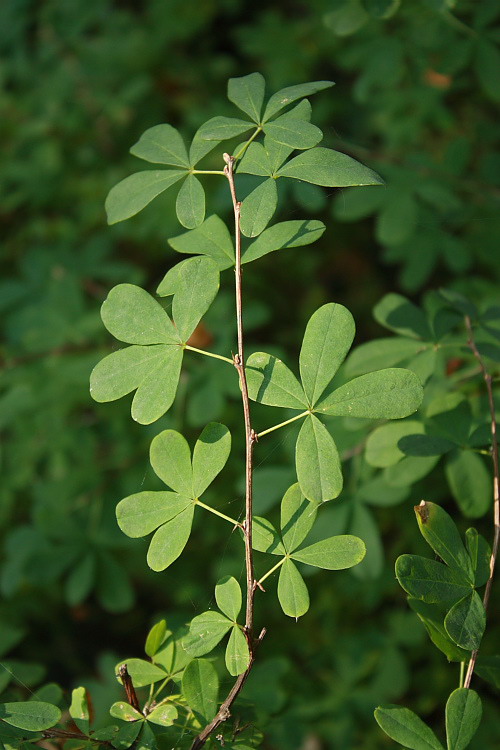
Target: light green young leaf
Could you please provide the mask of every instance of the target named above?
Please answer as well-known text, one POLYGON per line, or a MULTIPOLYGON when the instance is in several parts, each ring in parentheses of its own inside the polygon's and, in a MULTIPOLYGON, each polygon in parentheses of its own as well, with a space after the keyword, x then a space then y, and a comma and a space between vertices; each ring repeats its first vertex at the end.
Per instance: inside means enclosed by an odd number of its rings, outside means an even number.
POLYGON ((267 136, 278 143, 294 149, 309 149, 317 145, 323 139, 323 133, 319 128, 309 122, 284 115, 264 125, 264 131, 267 136))
POLYGON ((243 201, 241 205, 241 232, 247 237, 254 237, 260 234, 265 228, 274 214, 277 206, 278 197, 275 179, 269 178, 263 182, 248 195, 243 201))
POLYGON ((115 718, 128 722, 143 721, 144 717, 141 713, 129 704, 125 702, 120 701, 113 703, 109 710, 110 715, 115 718))
POLYGON ((162 726, 171 726, 178 716, 178 712, 175 706, 171 704, 162 704, 164 705, 159 705, 150 712, 147 716, 147 721, 162 726))
POLYGON ((423 434, 424 430, 424 425, 420 422, 413 420, 410 420, 399 423, 391 423, 385 424, 377 428, 370 434, 366 443, 365 459, 372 466, 380 468, 385 468, 397 464, 405 455, 399 447, 399 441, 407 435, 416 435, 423 434))
POLYGON ((294 551, 291 555, 294 559, 309 565, 329 570, 339 570, 346 569, 358 564, 364 557, 366 553, 366 548, 364 542, 356 536, 348 535, 340 535, 328 538, 294 551))
POLYGON ((119 662, 116 666, 115 672, 118 680, 121 681, 119 674, 119 668, 126 663, 128 673, 130 676, 134 687, 141 687, 148 686, 162 680, 167 676, 165 671, 158 666, 148 661, 137 658, 132 658, 119 662))
POLYGON ((235 260, 233 243, 228 229, 224 222, 216 215, 211 215, 198 227, 168 240, 172 248, 180 253, 205 255, 211 257, 216 263, 220 271, 224 270, 234 265, 235 260))
POLYGON ((244 120, 233 118, 218 116, 210 119, 201 126, 198 131, 200 137, 205 140, 214 141, 221 141, 235 137, 240 135, 255 127, 254 123, 244 120))
POLYGON ((414 508, 418 524, 423 537, 441 559, 449 566, 466 576, 472 584, 474 577, 470 558, 463 544, 458 530, 453 520, 445 510, 435 503, 422 501, 419 505, 414 508))
POLYGON ((202 255, 189 258, 179 263, 169 270, 158 287, 157 294, 162 297, 174 294, 172 312, 179 340, 187 342, 197 325, 212 303, 219 289, 220 277, 217 263, 211 258, 202 255))
POLYGON ((474 574, 474 581, 476 588, 485 585, 490 575, 490 566, 491 550, 489 545, 483 536, 479 534, 475 528, 469 528, 466 532, 466 545, 468 553, 470 557, 474 574))
POLYGON ((237 676, 245 672, 250 662, 250 656, 247 641, 242 631, 239 626, 234 625, 226 648, 225 657, 225 662, 229 673, 233 676, 237 676))
POLYGON ((265 81, 263 77, 260 73, 253 73, 245 76, 234 78, 230 78, 228 82, 228 99, 252 119, 255 123, 259 124, 265 92, 265 81))
POLYGON ((206 425, 196 443, 194 448, 192 464, 193 478, 193 490, 195 497, 199 498, 220 472, 226 464, 231 448, 231 435, 227 427, 219 423, 212 422, 206 425))
POLYGON ((193 489, 191 458, 191 451, 185 438, 179 433, 173 430, 164 430, 153 439, 150 448, 150 461, 153 468, 158 477, 176 492, 191 498, 195 497, 193 489))
POLYGON ((192 656, 198 657, 211 652, 218 644, 231 628, 232 624, 231 620, 217 611, 207 611, 192 619, 189 627, 189 631, 182 641, 182 645, 186 652, 192 656))
POLYGON ((190 165, 185 145, 183 139, 178 130, 167 124, 161 124, 148 129, 144 132, 137 143, 130 149, 130 153, 135 156, 149 162, 187 168, 188 170, 190 165))
POLYGON ((343 481, 339 455, 334 441, 327 429, 314 415, 310 415, 304 421, 297 440, 296 449, 296 464, 297 476, 302 492, 308 499, 319 503, 336 498, 342 490, 343 481))
POLYGON ((196 714, 200 716, 204 724, 208 723, 215 715, 217 708, 217 703, 219 688, 219 683, 216 671, 212 664, 207 659, 194 659, 187 666, 184 672, 182 680, 182 692, 188 705, 196 714))
POLYGON ((112 188, 107 197, 105 204, 108 223, 111 225, 129 218, 138 213, 155 198, 182 178, 186 176, 186 171, 174 170, 156 170, 138 172, 129 176, 112 188))
POLYGON ((298 99, 302 99, 320 91, 331 87, 335 84, 330 81, 317 81, 308 83, 295 85, 281 89, 270 97, 265 110, 263 118, 264 123, 284 108, 298 99))
POLYGON ((69 709, 69 713, 71 717, 80 731, 86 735, 89 731, 90 717, 86 687, 79 687, 72 690, 72 694, 71 703, 69 709))
POLYGON ((168 635, 166 627, 166 622, 163 618, 151 628, 146 639, 145 650, 146 655, 153 658, 160 649, 165 640, 167 639, 168 635))
POLYGON ((310 602, 307 587, 302 577, 294 563, 290 558, 287 558, 281 567, 278 582, 278 598, 283 611, 288 616, 296 618, 300 617, 308 611, 310 602))
POLYGON ((146 536, 163 524, 169 521, 184 510, 192 501, 190 497, 183 497, 175 492, 157 492, 148 490, 123 498, 116 507, 116 519, 120 528, 126 535, 135 539, 142 536, 146 536))
POLYGON ((478 729, 482 716, 482 704, 479 695, 473 690, 465 688, 460 688, 453 691, 449 697, 446 706, 446 722, 447 750, 466 750, 472 738, 478 729))
POLYGON ((259 176, 270 177, 273 173, 273 167, 269 159, 267 152, 262 144, 254 141, 248 147, 242 157, 237 166, 237 173, 249 174, 259 176))
POLYGON ((111 289, 101 307, 101 318, 106 328, 115 338, 126 343, 142 345, 159 344, 180 344, 180 338, 172 322, 167 314, 156 300, 142 288, 131 284, 119 284, 111 289))
POLYGON ((160 527, 155 533, 150 544, 147 556, 147 561, 150 568, 157 572, 164 570, 178 558, 186 545, 190 535, 193 520, 194 510, 194 506, 192 503, 171 520, 160 527))
POLYGON ((247 247, 242 256, 242 263, 247 263, 257 259, 271 252, 278 250, 310 244, 320 238, 325 230, 325 225, 319 221, 306 221, 296 220, 294 221, 280 222, 267 229, 253 242, 247 247))
POLYGON ((293 158, 279 169, 276 176, 297 179, 326 187, 343 187, 365 185, 376 185, 383 184, 382 178, 373 171, 345 154, 322 147, 317 147, 306 151, 293 158))
POLYGON ((315 505, 305 498, 300 489, 300 485, 297 482, 288 489, 283 498, 281 505, 281 532, 284 547, 288 553, 292 553, 302 542, 306 537, 312 528, 316 519, 317 509, 315 505))
POLYGON ((190 173, 183 183, 179 191, 176 202, 176 212, 179 222, 188 229, 193 229, 202 224, 205 216, 205 192, 198 178, 190 173))
POLYGON ((432 334, 426 318, 423 312, 415 305, 406 298, 398 294, 391 293, 384 296, 374 308, 373 313, 376 320, 382 325, 402 335, 427 341, 432 339, 432 334))
POLYGON ((415 713, 408 709, 403 707, 391 705, 377 707, 374 714, 377 722, 382 729, 389 737, 410 750, 445 750, 433 732, 415 713))
POLYGON ((253 400, 268 405, 303 410, 307 407, 307 402, 301 386, 293 374, 281 360, 271 355, 261 352, 251 354, 247 361, 246 368, 249 396, 253 400))
POLYGON ((33 701, 24 701, 0 703, 0 719, 10 725, 27 731, 38 732, 52 727, 60 721, 61 717, 61 712, 58 707, 49 703, 42 701, 33 701))
POLYGON ((326 388, 338 370, 351 346, 355 333, 355 324, 352 315, 344 306, 334 303, 328 303, 319 308, 310 318, 305 331, 300 354, 300 373, 303 387, 311 406, 317 403, 326 388))
POLYGON ((446 655, 448 661, 461 662, 467 661, 470 657, 470 652, 466 650, 459 648, 448 635, 444 627, 442 610, 439 605, 433 605, 408 596, 408 603, 411 608, 417 615, 426 629, 430 638, 434 645, 446 655))
POLYGON ((252 529, 252 546, 255 550, 272 554, 281 555, 285 555, 286 551, 284 547, 280 536, 271 523, 266 519, 254 515, 252 529))
POLYGON ((412 371, 399 368, 389 368, 357 377, 335 390, 322 399, 315 407, 315 411, 329 415, 356 417, 375 419, 384 418, 391 419, 402 418, 414 413, 420 405, 423 397, 423 390, 418 377, 412 371))
POLYGON ((474 650, 479 648, 484 632, 486 624, 486 616, 483 604, 477 592, 474 590, 454 605, 447 614, 444 623, 446 631, 455 643, 462 648, 469 650, 474 650))
POLYGON ((219 580, 215 589, 216 602, 221 611, 232 621, 236 621, 240 612, 242 604, 242 597, 240 585, 234 577, 230 576, 226 576, 219 580))
POLYGON ((403 589, 411 596, 431 604, 451 605, 471 593, 471 585, 465 576, 437 561, 414 555, 406 555, 399 556, 396 562, 396 576, 403 589))
POLYGON ((452 493, 464 515, 470 518, 477 518, 483 516, 491 505, 491 479, 483 461, 477 454, 467 450, 458 450, 449 455, 445 468, 445 474, 452 493))

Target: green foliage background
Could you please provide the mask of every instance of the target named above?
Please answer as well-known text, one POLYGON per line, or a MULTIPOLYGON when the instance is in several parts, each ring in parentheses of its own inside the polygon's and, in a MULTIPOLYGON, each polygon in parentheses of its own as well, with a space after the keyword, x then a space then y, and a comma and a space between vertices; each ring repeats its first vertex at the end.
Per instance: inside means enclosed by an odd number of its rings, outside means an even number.
MULTIPOLYGON (((318 218, 328 229, 314 246, 275 253, 245 271, 246 321, 250 350, 265 349, 295 362, 306 320, 319 305, 335 300, 348 306, 357 321, 357 343, 386 334, 371 316, 372 308, 386 292, 397 291, 418 302, 426 290, 443 285, 464 292, 481 305, 498 304, 500 267, 500 123, 500 8, 496 0, 367 0, 247 3, 242 0, 148 0, 142 2, 4 0, 0 8, 0 128, 3 157, 0 212, 4 229, 0 299, 3 332, 0 425, 3 433, 0 526, 2 536, 0 638, 2 700, 21 699, 48 681, 93 685, 94 710, 121 696, 113 665, 127 655, 141 655, 146 630, 161 614, 179 625, 213 605, 211 582, 232 571, 241 554, 238 539, 209 518, 195 528, 184 557, 164 574, 153 574, 144 563, 145 541, 124 538, 114 521, 117 500, 142 488, 161 489, 147 461, 151 437, 169 426, 195 438, 206 421, 219 419, 229 426, 236 442, 223 479, 224 497, 212 496, 238 517, 242 510, 240 403, 236 379, 212 362, 187 363, 174 409, 150 428, 130 422, 128 400, 96 406, 87 392, 91 367, 114 346, 100 321, 99 306, 114 283, 138 283, 152 291, 176 259, 165 239, 179 233, 173 197, 165 193, 136 218, 108 229, 102 208, 108 189, 138 166, 127 150, 147 127, 169 121, 188 137, 211 115, 234 114, 225 96, 226 78, 260 70, 272 90, 305 80, 332 79, 337 86, 314 98, 314 122, 325 131, 324 144, 355 156, 385 177, 386 188, 324 191, 303 183, 290 192, 281 218, 318 218)), ((456 668, 431 648, 394 578, 393 563, 398 554, 425 552, 411 507, 425 496, 458 515, 441 470, 412 485, 401 504, 374 509, 373 518, 383 534, 384 558, 361 573, 317 574, 308 579, 313 607, 297 625, 277 611, 274 597, 259 597, 257 622, 269 628, 249 688, 264 716, 276 715, 266 735, 265 747, 294 749, 316 738, 321 747, 370 748, 388 747, 371 715, 377 703, 402 701, 439 727, 443 700, 457 683, 456 668)), ((257 447, 257 482, 262 513, 272 509, 293 480, 294 424, 257 447)), ((228 352, 234 349, 233 294, 229 285, 208 313, 196 345, 228 352)), ((484 682, 485 719, 471 747, 495 748, 500 740, 500 729, 494 721, 493 696, 484 682)), ((223 188, 208 194, 210 209, 224 215, 231 207, 223 188)), ((345 419, 342 449, 356 447, 361 435, 345 419)), ((489 622, 490 653, 498 642, 499 624, 493 613, 489 622)), ((255 422, 270 418, 262 407, 254 406, 255 422)), ((487 518, 474 523, 489 536, 487 518)))

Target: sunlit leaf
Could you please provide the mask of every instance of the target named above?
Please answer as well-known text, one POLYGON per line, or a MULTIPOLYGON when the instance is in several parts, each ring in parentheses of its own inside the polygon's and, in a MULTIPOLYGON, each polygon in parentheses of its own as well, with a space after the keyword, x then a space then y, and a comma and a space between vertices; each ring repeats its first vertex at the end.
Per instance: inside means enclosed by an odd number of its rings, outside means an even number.
POLYGON ((296 464, 297 476, 302 493, 311 501, 322 502, 336 498, 342 490, 343 481, 339 455, 334 441, 327 429, 315 416, 311 415, 305 419, 298 436, 296 447, 296 464))
POLYGON ((285 548, 288 553, 292 553, 302 542, 311 530, 316 518, 316 508, 315 504, 305 498, 301 491, 299 484, 297 482, 288 489, 283 498, 281 505, 281 531, 283 543, 285 548))
POLYGON ((155 171, 151 170, 136 173, 129 176, 113 187, 107 197, 105 204, 108 222, 111 225, 129 218, 138 213, 156 197, 181 179, 186 176, 186 172, 177 170, 163 170, 155 171))
POLYGON ((234 248, 230 233, 224 222, 216 215, 211 215, 198 227, 185 233, 169 239, 169 243, 174 250, 181 253, 207 255, 215 261, 220 271, 235 265, 234 248))
POLYGON ((249 356, 246 365, 246 373, 248 384, 249 397, 253 400, 267 405, 293 408, 303 410, 307 407, 307 402, 301 386, 293 374, 281 360, 271 355, 261 352, 257 352, 249 356))
POLYGON ((189 497, 194 497, 193 488, 191 458, 191 452, 187 441, 180 433, 173 430, 164 430, 153 439, 150 448, 150 460, 153 468, 158 477, 176 492, 189 497))
POLYGON ((134 687, 141 687, 148 686, 166 678, 166 672, 158 666, 148 661, 137 658, 131 658, 119 663, 116 668, 116 674, 120 682, 119 669, 122 665, 126 664, 128 673, 133 683, 134 687))
POLYGON ((238 617, 242 604, 242 597, 240 585, 234 577, 230 576, 226 576, 218 581, 215 589, 216 601, 218 606, 221 610, 230 620, 235 621, 238 617))
POLYGON ((236 625, 232 628, 230 637, 226 648, 225 657, 226 666, 230 674, 234 676, 242 674, 248 667, 250 660, 250 656, 247 641, 240 627, 236 625))
POLYGON ((37 701, 26 701, 0 703, 0 719, 10 725, 28 731, 38 732, 52 727, 60 721, 61 717, 61 712, 59 708, 47 702, 37 701))
POLYGON ((162 619, 151 628, 146 639, 145 650, 146 655, 152 658, 160 649, 167 637, 166 621, 162 619))
POLYGON ((189 161, 185 145, 181 135, 175 128, 168 124, 161 124, 148 129, 144 132, 137 143, 130 149, 130 153, 149 162, 181 167, 189 168, 189 161))
POLYGON ((283 611, 288 616, 296 618, 300 617, 308 611, 309 607, 309 594, 305 583, 297 568, 291 559, 287 558, 281 567, 278 582, 278 598, 283 611))
POLYGON ((219 116, 211 118, 200 127, 198 132, 201 138, 211 141, 211 140, 220 141, 238 136, 255 127, 254 123, 236 118, 219 116))
POLYGON ((171 520, 160 527, 155 533, 150 544, 147 556, 147 560, 149 567, 153 570, 158 572, 164 570, 178 558, 186 545, 190 535, 193 520, 194 510, 194 505, 192 504, 187 507, 171 520))
POLYGON ((294 551, 291 556, 296 560, 317 567, 329 570, 340 570, 352 567, 360 562, 364 558, 366 551, 365 545, 362 540, 357 537, 350 535, 340 535, 328 538, 294 551))
POLYGON ((178 716, 178 712, 175 706, 167 703, 168 704, 159 705, 152 710, 147 716, 147 721, 162 726, 171 726, 178 716))
POLYGON ((179 222, 188 229, 193 229, 199 226, 203 222, 205 215, 205 192, 198 178, 190 173, 183 183, 179 191, 176 202, 176 212, 179 222))
POLYGON ((180 342, 179 336, 169 317, 158 302, 142 288, 131 284, 121 284, 112 288, 101 308, 101 317, 106 328, 116 338, 126 343, 146 345, 153 344, 176 344, 180 342))
POLYGON ((195 445, 192 462, 193 480, 193 490, 195 497, 199 497, 213 481, 226 464, 231 448, 231 435, 227 427, 219 423, 212 422, 205 426, 195 445))
POLYGON ((263 121, 265 122, 291 103, 333 86, 335 84, 330 81, 317 81, 308 83, 295 85, 281 89, 270 97, 264 112, 263 121))
POLYGON ((209 653, 213 650, 232 627, 232 621, 218 611, 208 611, 197 616, 191 620, 188 633, 182 641, 182 645, 188 654, 197 657, 209 653))
POLYGON ((109 712, 112 717, 117 718, 123 721, 131 722, 144 720, 144 716, 137 710, 127 703, 119 701, 121 702, 116 702, 110 707, 109 712))
POLYGON ((445 510, 435 503, 422 501, 415 509, 418 525, 423 537, 442 560, 452 568, 465 575, 472 583, 474 578, 471 560, 463 544, 458 530, 453 520, 445 510))
POLYGON ((174 492, 160 491, 143 491, 124 498, 118 504, 116 510, 117 521, 120 528, 127 536, 134 538, 146 536, 164 523, 170 520, 192 503, 191 498, 181 496, 174 492))

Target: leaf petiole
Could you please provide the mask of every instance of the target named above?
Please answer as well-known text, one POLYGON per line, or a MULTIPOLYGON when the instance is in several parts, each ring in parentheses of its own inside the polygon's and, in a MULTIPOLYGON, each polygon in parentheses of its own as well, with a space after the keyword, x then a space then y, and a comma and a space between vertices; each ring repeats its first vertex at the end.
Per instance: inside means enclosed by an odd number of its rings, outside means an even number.
POLYGON ((281 567, 287 558, 288 557, 282 557, 278 562, 278 563, 273 566, 258 582, 259 587, 270 575, 271 575, 278 569, 281 567))
POLYGON ((310 414, 310 410, 307 410, 285 421, 263 431, 257 434, 258 439, 276 430, 289 424, 310 414))
POLYGON ((241 148, 238 152, 233 158, 235 161, 241 158, 249 146, 262 131, 262 127, 260 125, 249 139, 241 148))
POLYGON ((232 359, 204 350, 193 347, 187 344, 184 344, 183 348, 194 352, 202 354, 206 356, 218 359, 229 363, 234 366, 234 363, 232 359))
POLYGON ((196 498, 195 503, 203 508, 216 515, 227 521, 233 525, 243 529, 242 524, 238 521, 226 515, 212 507, 204 503, 196 498))

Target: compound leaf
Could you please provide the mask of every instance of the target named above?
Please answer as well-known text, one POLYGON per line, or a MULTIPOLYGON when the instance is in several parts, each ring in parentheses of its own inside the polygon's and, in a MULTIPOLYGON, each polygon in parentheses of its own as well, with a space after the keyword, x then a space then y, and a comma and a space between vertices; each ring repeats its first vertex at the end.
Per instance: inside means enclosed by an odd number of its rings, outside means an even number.
POLYGON ((296 447, 296 464, 297 476, 301 490, 308 499, 319 503, 336 498, 342 490, 343 482, 340 460, 335 442, 326 428, 314 415, 310 415, 304 422, 298 436, 296 447))
POLYGON ((186 175, 186 171, 172 170, 160 170, 158 171, 144 171, 133 174, 124 179, 111 189, 105 202, 108 224, 111 225, 129 218, 137 214, 155 198, 177 182, 186 175))

